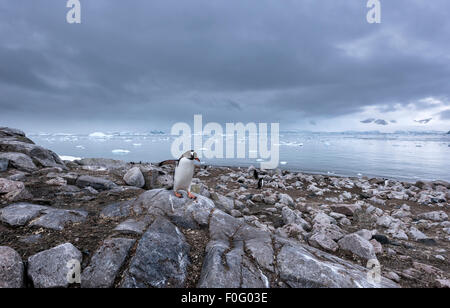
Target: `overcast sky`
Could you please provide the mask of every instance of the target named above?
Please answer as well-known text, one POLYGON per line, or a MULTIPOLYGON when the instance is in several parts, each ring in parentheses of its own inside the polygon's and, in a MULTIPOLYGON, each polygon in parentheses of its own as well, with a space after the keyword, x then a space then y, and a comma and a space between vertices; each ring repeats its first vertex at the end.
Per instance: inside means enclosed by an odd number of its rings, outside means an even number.
POLYGON ((382 0, 382 24, 367 24, 367 0, 157 0, 82 0, 81 24, 67 24, 66 19, 66 0, 49 0, 29 1, 5 0, 0 3, 0 124, 20 128, 30 132, 77 132, 167 129, 177 121, 192 122, 194 114, 203 114, 204 122, 279 122, 282 129, 303 129, 316 131, 425 129, 450 130, 450 2, 446 0, 382 0))

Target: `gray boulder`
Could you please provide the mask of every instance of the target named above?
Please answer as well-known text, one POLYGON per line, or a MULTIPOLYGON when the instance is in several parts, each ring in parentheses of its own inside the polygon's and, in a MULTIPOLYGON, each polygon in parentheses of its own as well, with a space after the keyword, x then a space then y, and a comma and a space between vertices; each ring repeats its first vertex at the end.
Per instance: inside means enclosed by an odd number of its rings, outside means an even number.
POLYGON ((182 198, 177 198, 172 191, 164 189, 154 189, 143 193, 133 202, 132 211, 137 214, 149 214, 155 216, 161 216, 166 217, 179 226, 184 228, 199 229, 197 228, 208 226, 210 213, 215 207, 214 202, 208 198, 198 195, 196 200, 189 199, 184 191, 181 192, 183 196, 182 198))
POLYGON ((129 167, 129 163, 119 160, 100 158, 85 158, 83 159, 75 161, 80 165, 85 166, 91 166, 104 168, 109 170, 118 169, 126 169, 129 167))
POLYGON ((443 211, 434 211, 432 212, 424 213, 419 215, 418 217, 421 219, 432 220, 430 221, 440 222, 448 220, 448 215, 443 211))
POLYGON ((356 211, 360 210, 362 208, 358 205, 354 204, 333 204, 329 206, 334 212, 346 215, 347 216, 352 216, 354 215, 356 211))
POLYGON ((355 233, 354 233, 345 236, 345 237, 338 241, 339 247, 344 250, 349 251, 358 256, 367 260, 376 259, 376 256, 373 245, 367 240, 355 233))
POLYGON ((0 158, 0 172, 3 172, 7 170, 8 169, 9 161, 8 159, 4 158, 0 158))
POLYGON ((0 246, 0 288, 20 288, 24 286, 24 280, 23 282, 24 274, 24 266, 22 260, 20 256, 16 251, 11 248, 4 246, 0 246))
POLYGON ((129 219, 119 224, 113 231, 117 231, 121 233, 142 235, 147 227, 149 223, 149 221, 144 220, 138 221, 134 219, 129 219))
POLYGON ((37 226, 49 229, 60 231, 64 230, 64 229, 68 224, 84 222, 88 216, 88 212, 77 210, 68 210, 48 208, 43 211, 44 215, 35 220, 31 224, 31 226, 37 226))
POLYGON ((92 258, 88 267, 83 271, 81 279, 81 288, 109 288, 113 287, 114 282, 119 271, 126 259, 131 248, 134 244, 136 240, 123 238, 112 238, 104 241, 103 245, 99 248, 92 258))
POLYGON ((120 201, 122 202, 118 202, 110 204, 104 207, 100 214, 100 217, 110 219, 128 217, 131 213, 131 206, 133 202, 134 201, 120 201))
POLYGON ((309 244, 314 247, 325 250, 326 251, 335 252, 337 251, 339 247, 337 243, 325 234, 321 233, 314 233, 308 240, 309 244))
POLYGON ((144 187, 145 183, 145 180, 143 175, 139 167, 133 167, 125 174, 123 178, 127 185, 136 187, 140 188, 144 187))
POLYGON ((36 170, 37 168, 30 157, 22 153, 7 152, 5 153, 0 153, 0 159, 4 159, 9 161, 9 166, 16 169, 27 172, 36 170))
POLYGON ((299 244, 292 241, 282 240, 277 238, 278 243, 281 247, 277 256, 277 261, 280 278, 293 288, 375 288, 379 287, 390 288, 395 288, 399 286, 388 279, 382 278, 379 284, 367 279, 367 269, 329 254, 308 246, 299 244))
POLYGON ((173 287, 184 287, 187 276, 187 268, 189 264, 189 260, 188 256, 190 248, 186 241, 184 236, 176 226, 164 218, 158 217, 148 229, 139 242, 134 256, 131 261, 130 266, 126 273, 121 286, 127 288, 141 288, 152 287, 156 288, 173 287))
POLYGON ((26 203, 16 203, 18 204, 13 204, 6 207, 0 210, 0 221, 7 224, 11 226, 23 226, 31 220, 37 217, 44 212, 48 208, 43 206, 26 203))
POLYGON ((76 182, 76 186, 81 187, 79 188, 91 187, 95 189, 100 191, 105 190, 109 190, 114 188, 118 186, 113 182, 109 180, 101 178, 90 176, 83 175, 83 176, 78 177, 77 181, 76 182))
POLYGON ((10 141, 0 140, 0 152, 11 152, 22 153, 28 156, 32 159, 34 163, 39 165, 42 167, 60 167, 66 169, 65 165, 62 161, 57 154, 49 150, 34 144, 17 141, 10 141))
POLYGON ((72 274, 79 275, 82 273, 76 273, 76 265, 73 269, 74 264, 80 264, 82 260, 82 255, 80 251, 70 243, 66 243, 50 249, 36 254, 28 258, 28 275, 35 288, 55 288, 68 287, 71 283, 73 278, 72 274))

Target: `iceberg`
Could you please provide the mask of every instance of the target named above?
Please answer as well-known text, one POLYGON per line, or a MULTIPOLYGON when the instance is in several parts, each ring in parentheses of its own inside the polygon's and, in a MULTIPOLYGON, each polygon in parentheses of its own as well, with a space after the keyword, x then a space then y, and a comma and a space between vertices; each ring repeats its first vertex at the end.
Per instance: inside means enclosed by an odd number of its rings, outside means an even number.
POLYGON ((111 136, 113 135, 109 135, 102 132, 95 132, 88 135, 91 138, 105 139, 113 137, 111 136))
POLYGON ((113 152, 111 153, 118 155, 125 155, 131 152, 129 150, 119 149, 115 149, 111 151, 113 152))
POLYGON ((82 158, 78 157, 63 155, 58 155, 61 160, 65 161, 69 161, 82 160, 80 159, 82 158))

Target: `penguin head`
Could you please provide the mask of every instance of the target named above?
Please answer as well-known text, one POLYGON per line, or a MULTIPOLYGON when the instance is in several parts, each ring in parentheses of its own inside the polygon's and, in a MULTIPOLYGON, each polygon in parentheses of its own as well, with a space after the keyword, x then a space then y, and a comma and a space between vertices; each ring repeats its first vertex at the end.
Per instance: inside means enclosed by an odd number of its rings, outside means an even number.
POLYGON ((186 152, 181 156, 185 158, 186 158, 190 160, 195 160, 200 162, 199 157, 198 159, 197 153, 193 150, 191 150, 186 152))

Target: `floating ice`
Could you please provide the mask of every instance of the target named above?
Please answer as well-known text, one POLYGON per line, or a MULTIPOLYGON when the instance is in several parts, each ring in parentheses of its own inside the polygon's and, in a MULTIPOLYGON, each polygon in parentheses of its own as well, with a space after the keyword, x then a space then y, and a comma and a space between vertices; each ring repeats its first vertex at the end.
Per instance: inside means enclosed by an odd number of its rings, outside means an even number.
POLYGON ((118 155, 125 155, 131 152, 128 150, 120 149, 116 149, 111 151, 113 152, 111 153, 118 155))
POLYGON ((90 138, 107 139, 112 137, 112 135, 109 135, 102 132, 95 132, 93 133, 92 133, 88 135, 90 138))
POLYGON ((59 155, 59 157, 61 160, 70 161, 81 160, 81 158, 79 157, 69 156, 63 155, 59 155))

